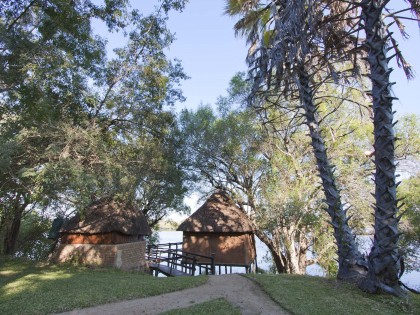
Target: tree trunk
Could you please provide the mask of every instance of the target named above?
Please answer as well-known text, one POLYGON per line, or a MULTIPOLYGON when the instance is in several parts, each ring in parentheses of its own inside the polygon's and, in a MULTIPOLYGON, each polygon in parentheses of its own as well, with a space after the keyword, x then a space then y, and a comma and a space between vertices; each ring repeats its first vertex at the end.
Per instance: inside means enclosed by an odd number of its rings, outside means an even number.
POLYGON ((10 203, 8 203, 6 211, 2 219, 3 239, 2 238, 3 245, 2 252, 7 255, 13 255, 15 251, 16 244, 20 229, 21 224, 22 216, 25 210, 29 204, 29 200, 22 194, 18 192, 13 198, 10 203))
POLYGON ((9 225, 5 227, 4 246, 3 248, 4 254, 9 255, 13 255, 15 251, 16 243, 19 234, 22 216, 23 210, 22 208, 13 209, 16 210, 12 212, 13 217, 9 225))
POLYGON ((317 119, 316 114, 317 109, 313 101, 313 89, 311 88, 309 76, 302 65, 298 75, 298 81, 301 103, 304 109, 307 124, 310 132, 311 142, 314 152, 318 169, 326 199, 327 211, 331 219, 331 224, 334 230, 334 236, 337 243, 338 259, 339 266, 338 271, 338 278, 345 280, 354 280, 366 273, 366 264, 364 258, 360 253, 354 240, 355 238, 348 224, 348 218, 342 204, 339 191, 336 185, 332 167, 328 158, 327 152, 317 119))
POLYGON ((264 233, 254 226, 254 232, 257 237, 268 247, 272 256, 278 273, 286 273, 286 269, 285 267, 284 260, 281 256, 281 255, 271 239, 267 237, 264 233))
POLYGON ((398 275, 400 270, 401 258, 398 247, 399 234, 398 227, 399 219, 397 215, 398 210, 396 192, 397 182, 396 184, 394 153, 395 137, 393 127, 392 97, 390 92, 391 84, 389 78, 392 69, 388 68, 388 60, 386 56, 387 37, 382 19, 382 11, 388 1, 366 1, 361 2, 362 8, 362 13, 366 35, 366 45, 369 49, 368 60, 370 67, 370 77, 372 81, 375 163, 375 233, 373 247, 368 257, 369 270, 367 278, 361 284, 361 288, 372 293, 381 290, 400 297, 403 293, 399 285, 399 279, 398 275))
POLYGON ((267 246, 271 254, 278 273, 305 274, 306 268, 306 250, 303 254, 304 258, 302 257, 301 246, 303 244, 298 244, 298 249, 296 249, 296 240, 292 238, 296 231, 291 232, 284 228, 279 228, 271 233, 274 235, 270 238, 257 228, 254 223, 253 227, 255 235, 267 246))
POLYGON ((298 251, 297 249, 298 262, 299 270, 301 271, 301 275, 306 273, 306 267, 311 264, 310 263, 307 258, 308 240, 306 235, 305 234, 307 233, 305 228, 297 231, 297 235, 298 251))
MULTIPOLYGON (((301 265, 300 248, 300 244, 297 239, 297 232, 298 232, 292 223, 290 226, 282 228, 282 233, 281 237, 283 238, 284 248, 285 254, 287 258, 287 267, 288 273, 293 274, 305 274, 306 269, 306 265, 304 266, 301 265)), ((280 240, 277 241, 280 242, 280 240)))

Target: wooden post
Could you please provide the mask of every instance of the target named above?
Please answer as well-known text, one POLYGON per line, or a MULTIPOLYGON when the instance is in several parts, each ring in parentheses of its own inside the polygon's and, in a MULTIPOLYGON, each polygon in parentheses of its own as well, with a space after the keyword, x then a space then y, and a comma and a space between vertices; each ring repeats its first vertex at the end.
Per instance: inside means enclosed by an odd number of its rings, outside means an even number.
POLYGON ((176 266, 177 254, 175 253, 171 250, 169 250, 168 253, 168 263, 170 263, 170 273, 172 273, 172 270, 174 269, 174 265, 176 270, 176 266))
POLYGON ((192 266, 192 276, 193 276, 195 275, 196 265, 197 260, 194 256, 192 266))

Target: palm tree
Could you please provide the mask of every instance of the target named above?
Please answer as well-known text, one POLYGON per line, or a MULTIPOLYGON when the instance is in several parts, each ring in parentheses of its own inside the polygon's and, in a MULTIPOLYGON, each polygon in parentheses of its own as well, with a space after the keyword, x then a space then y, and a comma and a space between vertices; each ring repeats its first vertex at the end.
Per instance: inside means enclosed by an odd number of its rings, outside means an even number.
POLYGON ((394 295, 403 295, 399 282, 399 275, 401 267, 401 257, 398 244, 400 234, 398 227, 400 217, 397 215, 398 209, 396 193, 398 184, 396 180, 395 146, 394 120, 392 104, 394 98, 391 93, 390 73, 392 69, 388 67, 388 62, 392 59, 387 56, 387 51, 394 49, 398 64, 404 69, 407 79, 413 75, 410 65, 405 61, 389 28, 384 21, 384 12, 394 20, 404 35, 404 28, 401 22, 402 17, 398 17, 405 11, 411 11, 415 17, 408 19, 420 20, 420 0, 408 0, 409 6, 393 14, 386 8, 389 0, 362 0, 360 4, 362 15, 362 26, 366 35, 365 43, 368 48, 368 56, 367 61, 370 67, 370 77, 372 84, 374 136, 375 188, 375 235, 372 249, 369 255, 368 262, 369 269, 367 279, 361 283, 361 288, 369 292, 384 291, 394 295))
POLYGON ((330 77, 335 74, 332 55, 325 49, 320 49, 321 43, 326 44, 322 35, 327 29, 328 23, 321 28, 325 17, 322 13, 326 7, 323 1, 308 1, 284 0, 268 1, 267 5, 261 7, 260 1, 244 0, 230 0, 226 12, 231 15, 238 15, 243 16, 235 26, 237 32, 245 36, 251 46, 247 60, 251 69, 250 73, 253 83, 253 103, 261 98, 264 103, 274 94, 282 93, 287 97, 298 97, 309 129, 312 145, 326 199, 327 209, 337 244, 339 268, 338 279, 354 279, 365 273, 366 269, 364 258, 360 253, 355 243, 352 231, 348 224, 349 219, 340 196, 340 192, 336 184, 333 167, 330 162, 318 119, 317 105, 314 100, 315 91, 317 87, 314 77, 322 72, 324 76, 330 77), (320 69, 330 69, 325 71, 320 69))

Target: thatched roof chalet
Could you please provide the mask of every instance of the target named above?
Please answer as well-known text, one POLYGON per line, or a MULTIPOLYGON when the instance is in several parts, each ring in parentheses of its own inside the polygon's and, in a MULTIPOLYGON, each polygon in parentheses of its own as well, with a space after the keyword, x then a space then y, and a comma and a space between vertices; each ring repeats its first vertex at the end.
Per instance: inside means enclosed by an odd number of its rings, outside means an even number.
POLYGON ((110 198, 102 198, 90 204, 86 209, 82 215, 78 214, 63 224, 59 233, 66 234, 102 234, 115 232, 127 235, 151 235, 151 230, 142 212, 132 205, 125 203, 116 201, 110 198))
POLYGON ((249 233, 253 232, 253 228, 249 219, 241 210, 229 197, 229 196, 222 192, 217 192, 210 196, 205 203, 179 226, 177 230, 186 232, 219 233, 249 233))

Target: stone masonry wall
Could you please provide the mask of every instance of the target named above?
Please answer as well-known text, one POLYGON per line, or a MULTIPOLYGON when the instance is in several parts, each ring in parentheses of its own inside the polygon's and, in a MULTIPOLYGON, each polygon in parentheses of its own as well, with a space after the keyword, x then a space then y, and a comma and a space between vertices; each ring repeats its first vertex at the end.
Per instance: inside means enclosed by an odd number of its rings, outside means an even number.
POLYGON ((52 260, 58 262, 73 262, 83 264, 94 265, 106 267, 113 267, 125 270, 140 269, 145 265, 146 241, 139 241, 137 242, 113 245, 83 244, 60 244, 52 256, 52 260))

